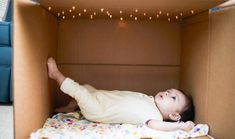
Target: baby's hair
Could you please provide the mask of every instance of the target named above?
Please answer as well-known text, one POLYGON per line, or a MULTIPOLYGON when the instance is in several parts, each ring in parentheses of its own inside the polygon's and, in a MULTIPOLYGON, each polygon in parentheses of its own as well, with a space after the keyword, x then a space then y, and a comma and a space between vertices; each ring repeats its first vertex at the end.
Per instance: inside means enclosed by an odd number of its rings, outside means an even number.
POLYGON ((184 92, 185 91, 179 90, 180 91, 186 96, 187 100, 188 101, 186 106, 183 112, 180 113, 181 119, 179 120, 185 122, 188 121, 194 121, 195 115, 195 109, 193 101, 192 96, 189 95, 184 92))

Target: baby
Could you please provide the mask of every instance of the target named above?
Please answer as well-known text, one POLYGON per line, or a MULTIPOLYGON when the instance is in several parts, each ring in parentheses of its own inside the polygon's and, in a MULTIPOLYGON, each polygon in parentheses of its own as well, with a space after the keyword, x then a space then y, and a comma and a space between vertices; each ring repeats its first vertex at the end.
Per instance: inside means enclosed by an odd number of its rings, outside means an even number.
POLYGON ((192 129, 194 125, 194 123, 188 120, 193 120, 194 116, 194 109, 192 100, 182 92, 176 89, 171 89, 161 92, 157 93, 154 97, 146 95, 142 93, 127 91, 123 91, 115 90, 111 91, 103 90, 98 90, 90 86, 83 86, 66 77, 58 70, 56 62, 53 58, 48 58, 48 73, 50 78, 56 80, 59 85, 61 90, 76 100, 79 107, 81 111, 85 118, 91 121, 97 122, 108 123, 124 123, 135 124, 146 123, 147 126, 153 129, 167 131, 176 130, 180 129, 185 131, 192 129), (183 121, 185 122, 178 122, 183 121))

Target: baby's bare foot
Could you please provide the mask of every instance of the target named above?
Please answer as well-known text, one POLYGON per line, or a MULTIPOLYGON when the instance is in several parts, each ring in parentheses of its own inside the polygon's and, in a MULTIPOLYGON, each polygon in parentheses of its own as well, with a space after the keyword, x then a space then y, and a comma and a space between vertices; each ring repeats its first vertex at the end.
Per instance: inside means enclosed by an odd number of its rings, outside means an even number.
POLYGON ((51 79, 57 79, 57 77, 60 72, 58 69, 56 62, 53 58, 49 58, 47 62, 48 68, 48 74, 51 79))

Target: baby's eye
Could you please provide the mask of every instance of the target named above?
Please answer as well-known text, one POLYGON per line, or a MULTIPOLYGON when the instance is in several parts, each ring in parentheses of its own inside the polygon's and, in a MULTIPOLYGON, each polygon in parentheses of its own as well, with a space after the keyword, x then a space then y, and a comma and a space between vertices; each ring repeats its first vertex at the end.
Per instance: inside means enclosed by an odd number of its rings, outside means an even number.
POLYGON ((172 98, 175 102, 176 98, 174 95, 172 98))

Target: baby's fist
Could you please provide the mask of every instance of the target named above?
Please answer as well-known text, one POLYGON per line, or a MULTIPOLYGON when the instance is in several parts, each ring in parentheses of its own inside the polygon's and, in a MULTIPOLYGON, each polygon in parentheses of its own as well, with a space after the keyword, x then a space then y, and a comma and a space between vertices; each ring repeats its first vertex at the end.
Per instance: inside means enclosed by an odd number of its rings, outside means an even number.
POLYGON ((192 129, 195 125, 196 124, 191 121, 186 121, 188 122, 183 122, 179 123, 179 128, 183 130, 188 131, 192 129))

